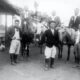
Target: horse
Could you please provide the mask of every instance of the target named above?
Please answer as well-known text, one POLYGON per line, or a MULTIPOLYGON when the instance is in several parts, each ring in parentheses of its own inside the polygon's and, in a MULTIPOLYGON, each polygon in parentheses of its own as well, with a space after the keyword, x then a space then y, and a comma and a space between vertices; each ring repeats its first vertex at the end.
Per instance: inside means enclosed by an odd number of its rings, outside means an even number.
POLYGON ((59 42, 60 40, 59 44, 59 48, 58 46, 59 50, 58 58, 62 58, 62 53, 64 44, 65 45, 67 45, 68 49, 67 61, 69 61, 70 57, 70 49, 72 45, 74 47, 75 42, 76 32, 74 29, 70 28, 60 28, 59 30, 58 28, 59 36, 59 42))
POLYGON ((39 45, 39 43, 41 39, 41 38, 44 33, 48 28, 47 23, 44 21, 40 21, 42 22, 38 22, 37 27, 36 35, 35 40, 36 43, 40 49, 40 54, 41 54, 44 52, 42 51, 43 45, 39 45))
POLYGON ((29 47, 32 42, 33 44, 34 34, 32 30, 32 25, 30 20, 28 19, 23 19, 21 24, 22 26, 22 38, 21 42, 22 46, 22 56, 26 56, 25 55, 29 57, 29 47))

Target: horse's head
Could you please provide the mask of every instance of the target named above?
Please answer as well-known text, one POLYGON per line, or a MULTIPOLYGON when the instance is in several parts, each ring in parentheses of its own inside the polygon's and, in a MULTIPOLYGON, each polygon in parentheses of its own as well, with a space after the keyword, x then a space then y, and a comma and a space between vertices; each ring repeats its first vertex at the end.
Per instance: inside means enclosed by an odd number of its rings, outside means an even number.
POLYGON ((36 31, 34 25, 33 26, 33 21, 32 21, 29 19, 22 19, 22 32, 25 34, 30 33, 34 33, 36 31))
POLYGON ((62 41, 63 41, 64 37, 65 39, 66 33, 65 29, 61 28, 63 29, 58 29, 59 35, 59 40, 62 41))
POLYGON ((64 43, 68 43, 73 44, 71 43, 75 42, 75 31, 74 30, 69 28, 67 28, 59 30, 59 35, 60 41, 62 41, 64 43))

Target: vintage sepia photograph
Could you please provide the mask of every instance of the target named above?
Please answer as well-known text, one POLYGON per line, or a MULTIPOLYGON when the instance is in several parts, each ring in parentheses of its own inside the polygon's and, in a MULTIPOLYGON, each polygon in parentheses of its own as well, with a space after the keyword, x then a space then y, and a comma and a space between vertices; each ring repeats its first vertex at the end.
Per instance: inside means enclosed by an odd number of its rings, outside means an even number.
POLYGON ((0 0, 0 80, 80 80, 80 0, 0 0))

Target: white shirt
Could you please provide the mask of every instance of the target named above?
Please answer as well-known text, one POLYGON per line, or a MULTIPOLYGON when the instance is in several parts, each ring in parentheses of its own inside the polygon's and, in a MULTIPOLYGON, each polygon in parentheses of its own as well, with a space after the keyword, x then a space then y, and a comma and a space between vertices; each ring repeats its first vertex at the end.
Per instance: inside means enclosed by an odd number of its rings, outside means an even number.
POLYGON ((54 34, 54 29, 51 29, 53 36, 54 34))
POLYGON ((13 40, 15 38, 16 39, 20 39, 19 30, 15 29, 15 33, 13 37, 13 40))
POLYGON ((77 16, 74 16, 74 23, 76 20, 77 16))
POLYGON ((74 23, 76 20, 76 18, 80 15, 74 15, 74 23))

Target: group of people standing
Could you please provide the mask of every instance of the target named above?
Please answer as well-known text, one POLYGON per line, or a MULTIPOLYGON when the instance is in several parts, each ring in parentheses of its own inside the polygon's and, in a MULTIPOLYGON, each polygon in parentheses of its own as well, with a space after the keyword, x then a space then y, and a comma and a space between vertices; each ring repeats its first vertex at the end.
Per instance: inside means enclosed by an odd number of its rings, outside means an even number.
MULTIPOLYGON (((43 45, 45 42, 45 45, 46 43, 44 52, 45 58, 45 68, 47 69, 55 67, 54 66, 54 60, 57 53, 57 47, 56 47, 59 41, 59 35, 57 29, 56 31, 56 27, 60 27, 61 25, 60 19, 58 17, 53 19, 51 20, 53 21, 49 21, 49 26, 48 24, 49 28, 49 29, 46 30, 43 34, 40 41, 39 40, 39 45, 43 45)), ((11 64, 17 63, 17 56, 18 56, 20 52, 21 42, 21 37, 22 39, 21 35, 22 37, 21 30, 19 28, 19 20, 15 20, 15 25, 11 31, 10 30, 11 34, 10 32, 11 37, 10 35, 11 39, 11 43, 9 52, 10 54, 11 64)), ((80 41, 80 16, 77 14, 79 14, 79 10, 77 7, 75 10, 75 16, 72 16, 69 23, 69 27, 74 29, 76 31, 77 35, 76 41, 75 44, 75 54, 77 52, 79 54, 78 58, 77 56, 75 57, 79 64, 80 58, 80 54, 79 55, 80 52, 80 43, 79 45, 80 41)))

